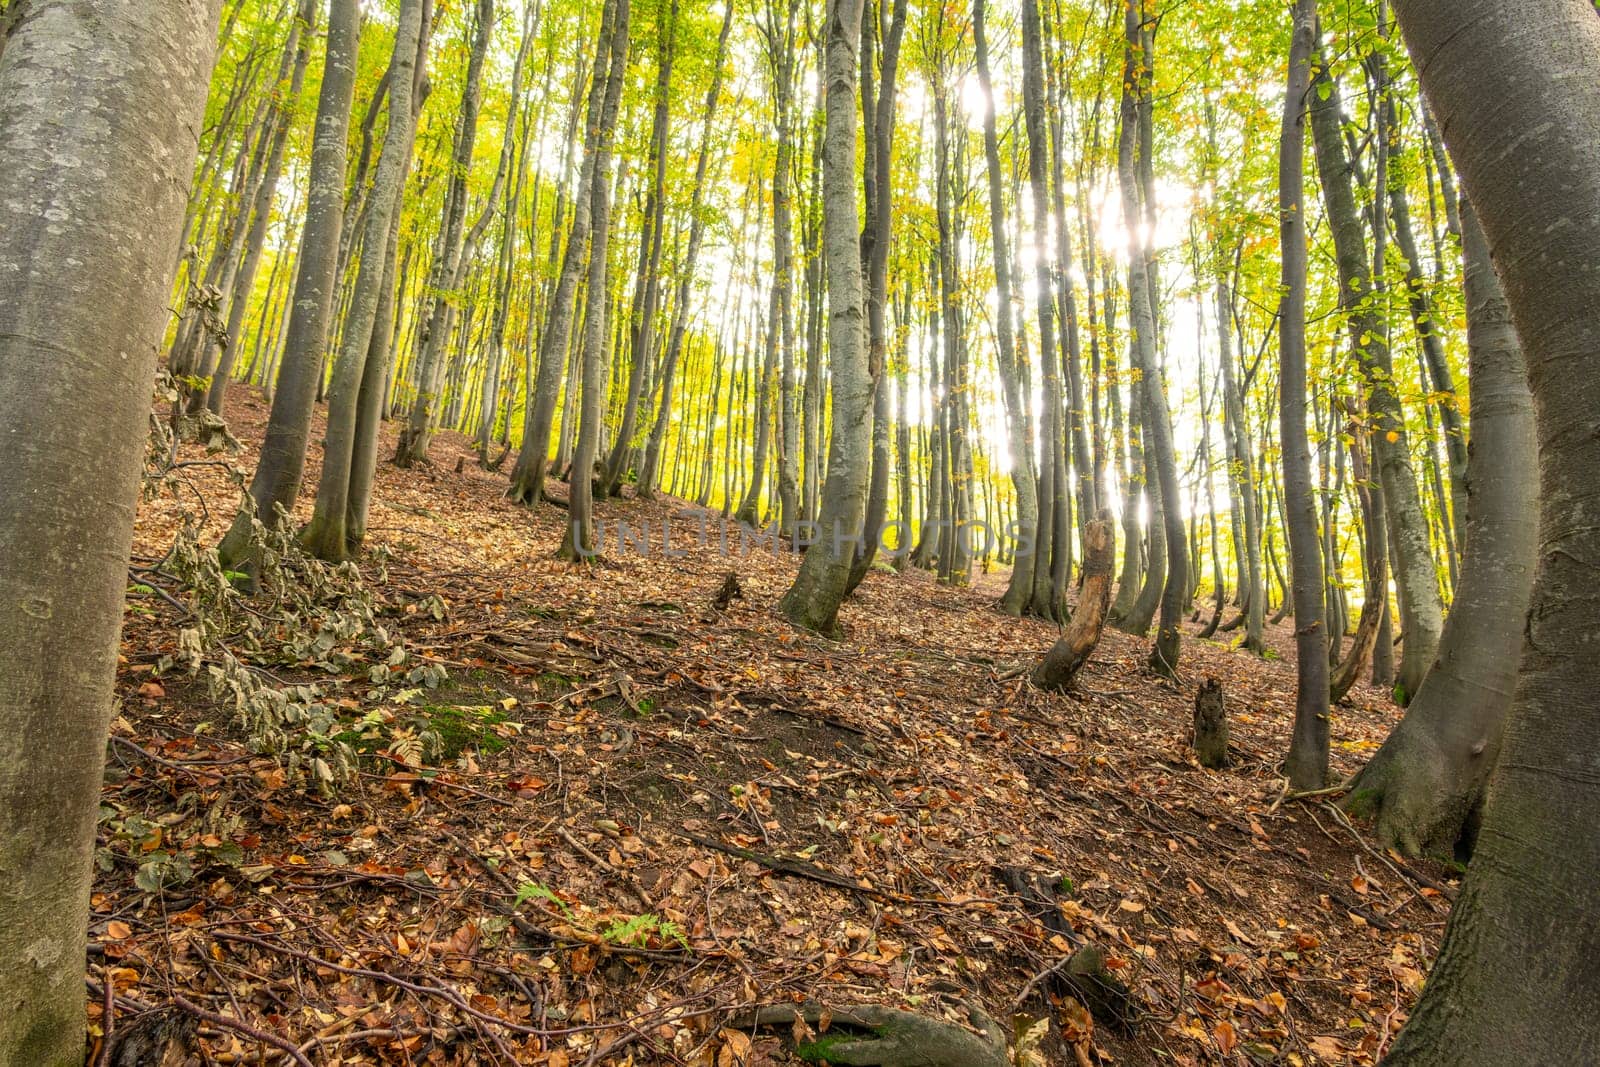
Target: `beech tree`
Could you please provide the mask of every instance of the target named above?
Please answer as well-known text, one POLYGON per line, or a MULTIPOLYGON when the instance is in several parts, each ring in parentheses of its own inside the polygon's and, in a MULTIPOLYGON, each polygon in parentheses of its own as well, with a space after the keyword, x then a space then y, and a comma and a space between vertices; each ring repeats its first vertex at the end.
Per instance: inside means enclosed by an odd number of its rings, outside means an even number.
POLYGON ((1600 404, 1600 274, 1590 268, 1600 247, 1600 174, 1593 165, 1593 146, 1600 131, 1600 18, 1585 0, 1537 0, 1515 5, 1489 0, 1396 0, 1394 7, 1425 92, 1497 266, 1526 363, 1538 443, 1540 517, 1538 561, 1513 700, 1486 793, 1477 846, 1430 980, 1389 1058, 1395 1064, 1442 1064, 1488 1059, 1506 1062, 1588 1062, 1600 1055, 1600 1038, 1586 1008, 1600 998, 1600 972, 1594 967, 1600 840, 1591 830, 1600 810, 1600 780, 1594 772, 1597 721, 1593 702, 1600 666, 1585 639, 1600 608, 1592 563, 1600 554, 1600 530, 1586 518, 1594 506, 1600 446, 1591 425, 1600 404), (1540 130, 1535 152, 1523 147, 1530 130, 1540 130))
POLYGON ((1323 563, 1313 491, 1306 420, 1306 356, 1307 230, 1304 189, 1304 129, 1311 88, 1311 69, 1317 13, 1316 0, 1296 0, 1292 13, 1292 34, 1280 151, 1279 196, 1283 295, 1279 315, 1280 359, 1280 428, 1283 452, 1284 507, 1292 561, 1297 666, 1294 728, 1287 766, 1290 788, 1299 791, 1320 790, 1326 783, 1329 755, 1328 635, 1324 625, 1323 563))
POLYGON ((797 626, 825 633, 835 632, 854 557, 854 542, 864 521, 871 432, 871 380, 865 348, 863 283, 858 250, 859 219, 855 190, 857 50, 862 18, 862 0, 828 0, 826 23, 826 127, 823 158, 824 235, 828 278, 828 354, 832 385, 832 425, 826 477, 822 488, 819 512, 820 539, 806 551, 794 583, 781 600, 780 609, 797 626))
POLYGON ((0 1063, 76 1067, 84 1062, 86 918, 104 757, 156 348, 161 343, 166 297, 198 150, 198 135, 216 38, 219 4, 159 0, 134 7, 111 0, 30 0, 25 17, 5 30, 0 65, 0 327, 0 443, 0 587, 6 607, 0 614, 0 897, 0 1063))

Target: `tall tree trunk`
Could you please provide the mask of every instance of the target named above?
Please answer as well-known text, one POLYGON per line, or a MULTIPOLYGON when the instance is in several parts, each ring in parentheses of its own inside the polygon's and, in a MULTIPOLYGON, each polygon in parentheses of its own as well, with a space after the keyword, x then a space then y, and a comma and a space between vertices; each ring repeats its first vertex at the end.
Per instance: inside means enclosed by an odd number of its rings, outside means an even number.
MULTIPOLYGON (((998 369, 1005 408, 1012 480, 1017 500, 1017 541, 1034 542, 1039 518, 1031 432, 1024 408, 1032 398, 1024 395, 1011 318, 1013 296, 1006 217, 1002 195, 1002 175, 986 31, 986 0, 973 0, 973 25, 978 76, 984 99, 983 127, 997 305, 996 325, 998 369)), ((1025 611, 1032 596, 1035 557, 1032 552, 1018 553, 1014 560, 1011 576, 999 607, 1008 615, 1019 616, 1025 611)))
POLYGON ((104 757, 156 350, 167 318, 166 301, 194 170, 218 23, 218 4, 162 0, 132 5, 116 0, 30 0, 27 19, 8 31, 0 64, 0 198, 7 217, 0 229, 0 426, 0 495, 6 502, 0 530, 0 776, 0 1062, 35 1067, 79 1067, 84 1061, 86 923, 104 757))
POLYGON ((648 439, 636 487, 636 494, 643 499, 654 498, 660 463, 672 410, 676 375, 688 325, 692 285, 704 234, 704 213, 702 208, 712 146, 713 124, 720 100, 724 65, 733 18, 733 6, 725 9, 714 62, 712 80, 703 106, 701 135, 690 205, 690 233, 686 253, 680 266, 668 343, 659 382, 660 397, 655 421, 648 439))
POLYGON ((1410 454, 1400 401, 1394 386, 1390 354, 1371 289, 1369 260, 1353 186, 1352 169, 1340 128, 1340 96, 1337 83, 1324 64, 1319 62, 1310 103, 1311 123, 1326 214, 1335 247, 1344 310, 1353 348, 1368 388, 1368 408, 1374 422, 1374 451, 1385 500, 1393 571, 1399 591, 1404 646, 1396 690, 1404 704, 1416 692, 1434 660, 1443 623, 1443 611, 1429 536, 1410 454))
POLYGON ((609 64, 596 64, 598 85, 600 69, 608 70, 594 158, 594 187, 591 199, 591 244, 580 378, 581 394, 572 469, 569 479, 569 511, 566 531, 557 556, 569 560, 588 558, 600 550, 593 512, 593 492, 602 441, 606 366, 605 353, 609 307, 608 252, 611 224, 611 188, 609 180, 615 129, 628 65, 630 42, 630 0, 615 0, 614 28, 610 36, 609 64))
MULTIPOLYGON (((311 37, 315 29, 317 10, 316 0, 300 0, 286 49, 295 55, 289 85, 282 95, 274 97, 272 117, 268 125, 271 138, 262 179, 254 194, 248 211, 249 225, 245 240, 243 258, 234 279, 225 333, 220 344, 220 354, 203 399, 204 407, 221 416, 226 391, 230 382, 257 273, 265 245, 268 226, 281 174, 286 144, 311 56, 311 37)), ((191 406, 197 406, 202 399, 197 392, 191 406)))
POLYGON ((650 141, 651 184, 644 208, 630 335, 631 363, 619 429, 602 477, 602 496, 617 495, 637 449, 635 439, 640 402, 654 350, 661 285, 660 271, 666 224, 665 190, 668 159, 668 141, 671 112, 671 81, 677 34, 678 0, 664 0, 657 7, 659 39, 655 104, 650 141))
MULTIPOLYGON (((1053 577, 1054 558, 1060 548, 1055 543, 1056 497, 1068 490, 1056 477, 1062 466, 1057 460, 1064 449, 1063 410, 1051 287, 1042 283, 1036 293, 1042 385, 1040 429, 1041 455, 1037 484, 1038 512, 1033 569, 1033 593, 1028 612, 1051 621, 1060 619, 1063 607, 1053 577)), ((1028 145, 1028 174, 1037 241, 1044 241, 1046 220, 1050 214, 1048 179, 1050 148, 1047 124, 1042 54, 1042 29, 1037 0, 1024 0, 1022 11, 1024 111, 1028 145)))
POLYGON ((438 405, 455 307, 464 274, 464 227, 468 196, 466 182, 471 169, 481 102, 481 79, 495 18, 495 0, 476 0, 474 41, 469 58, 450 171, 444 223, 428 291, 431 305, 416 377, 417 393, 406 427, 401 436, 394 462, 408 468, 426 459, 438 419, 438 405))
POLYGON ((854 556, 853 545, 863 523, 870 458, 871 377, 865 348, 863 283, 858 252, 859 228, 855 179, 857 52, 862 15, 862 0, 829 0, 826 19, 826 125, 823 167, 824 237, 828 255, 829 356, 832 384, 832 425, 827 476, 822 489, 819 517, 820 540, 807 549, 795 581, 779 607, 796 626, 825 633, 834 632, 854 556))
POLYGON ((341 562, 350 552, 347 522, 350 481, 356 438, 359 395, 388 266, 384 253, 393 213, 400 210, 400 196, 413 145, 415 120, 412 103, 422 25, 422 0, 402 0, 392 60, 393 75, 389 90, 389 118, 360 242, 369 253, 362 257, 330 389, 322 468, 312 522, 301 536, 308 550, 322 559, 341 562))
POLYGON ((863 581, 877 554, 886 519, 891 468, 889 383, 886 376, 888 345, 886 318, 889 299, 888 261, 893 235, 893 189, 891 180, 893 161, 899 50, 906 20, 906 0, 895 0, 891 17, 880 0, 868 10, 879 25, 870 26, 864 13, 863 28, 862 112, 867 150, 864 172, 866 219, 861 240, 862 265, 866 281, 869 368, 873 390, 872 458, 865 515, 864 541, 855 558, 847 586, 847 596, 863 581), (870 61, 875 36, 883 40, 876 87, 870 61))
POLYGON ((1121 134, 1118 158, 1124 224, 1129 234, 1129 312, 1133 341, 1129 351, 1139 377, 1147 445, 1147 469, 1156 475, 1147 482, 1159 488, 1160 515, 1152 514, 1152 553, 1165 549, 1165 571, 1161 594, 1159 628, 1148 664, 1154 672, 1175 679, 1180 657, 1182 616, 1188 597, 1188 555, 1181 509, 1170 413, 1155 341, 1158 327, 1151 273, 1154 233, 1154 188, 1147 174, 1153 167, 1151 152, 1153 36, 1144 16, 1144 0, 1125 0, 1125 60, 1121 134), (1135 136, 1140 141, 1138 166, 1144 171, 1144 216, 1141 220, 1138 178, 1133 167, 1135 136), (1157 522, 1165 544, 1157 546, 1157 522), (1146 237, 1140 239, 1141 221, 1146 237))
POLYGON ((1307 433, 1306 303, 1307 293, 1307 230, 1304 189, 1304 140, 1317 16, 1315 0, 1295 0, 1279 164, 1279 201, 1282 266, 1280 316, 1280 440, 1283 459, 1284 509, 1291 556, 1297 659, 1296 709, 1287 767, 1290 788, 1297 791, 1317 790, 1325 786, 1329 759, 1329 681, 1328 638, 1324 620, 1324 582, 1307 433))
MULTIPOLYGON (((545 480, 549 471, 550 441, 558 399, 574 396, 571 379, 563 391, 562 380, 571 359, 571 335, 578 284, 588 260, 595 184, 609 178, 595 173, 594 161, 607 85, 607 76, 617 0, 606 0, 597 32, 591 82, 586 105, 584 147, 572 219, 559 273, 540 338, 536 378, 527 393, 523 436, 507 496, 530 507, 543 501, 545 480)), ((562 423, 564 436, 573 421, 565 416, 562 423)))
POLYGON ((1600 971, 1596 967, 1600 856, 1600 777, 1595 774, 1600 666, 1589 639, 1600 604, 1593 562, 1600 557, 1600 529, 1593 520, 1600 446, 1593 424, 1600 402, 1600 274, 1591 268, 1600 249, 1600 175, 1592 151, 1600 122, 1600 18, 1586 0, 1528 0, 1515 6, 1483 0, 1399 0, 1394 5, 1422 82, 1494 256, 1527 365, 1538 439, 1541 513, 1538 564, 1513 702, 1487 792, 1477 847, 1430 980, 1387 1061, 1395 1064, 1580 1063, 1600 1061, 1600 1035, 1587 1008, 1600 1000, 1600 971))
POLYGON ((254 518, 271 525, 280 506, 287 513, 298 499, 308 444, 313 404, 337 288, 336 269, 343 217, 347 143, 360 29, 359 0, 330 0, 326 50, 312 150, 306 213, 283 354, 260 456, 245 503, 218 549, 224 565, 239 568, 252 553, 254 518))

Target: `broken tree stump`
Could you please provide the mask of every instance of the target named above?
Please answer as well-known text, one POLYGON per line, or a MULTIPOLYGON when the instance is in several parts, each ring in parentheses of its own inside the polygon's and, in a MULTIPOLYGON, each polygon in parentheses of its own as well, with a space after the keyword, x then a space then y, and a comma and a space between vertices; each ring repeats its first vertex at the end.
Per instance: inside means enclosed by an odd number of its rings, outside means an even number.
POLYGON ((1110 603, 1114 553, 1114 528, 1110 511, 1102 509, 1087 529, 1085 538, 1086 552, 1080 596, 1070 619, 1058 640, 1034 669, 1030 677, 1033 684, 1043 689, 1060 690, 1067 688, 1092 655, 1101 638, 1110 603))
POLYGON ((1228 765, 1228 752, 1229 736, 1223 688, 1215 677, 1208 677, 1200 687, 1196 698, 1193 725, 1193 745, 1198 763, 1210 769, 1221 769, 1228 765))
POLYGON ((735 572, 729 571, 719 591, 712 600, 712 607, 719 612, 727 611, 733 599, 742 598, 743 594, 742 587, 735 572))

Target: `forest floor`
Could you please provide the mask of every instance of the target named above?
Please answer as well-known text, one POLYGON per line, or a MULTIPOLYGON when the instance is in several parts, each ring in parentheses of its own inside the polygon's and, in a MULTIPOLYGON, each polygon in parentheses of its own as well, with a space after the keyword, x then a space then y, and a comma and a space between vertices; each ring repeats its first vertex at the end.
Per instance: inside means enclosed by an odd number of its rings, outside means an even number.
MULTIPOLYGON (((1182 682, 1174 688, 1142 666, 1148 643, 1109 630, 1073 694, 1034 691, 1022 673, 1054 639, 1054 627, 994 611, 1004 574, 945 588, 924 573, 873 573, 842 614, 842 642, 804 634, 774 610, 797 558, 766 550, 725 558, 715 547, 679 557, 616 555, 592 567, 553 559, 566 513, 552 506, 526 510, 503 499, 504 476, 479 470, 465 440, 446 433, 434 444, 432 466, 379 470, 371 541, 389 552, 386 576, 363 564, 388 626, 422 659, 449 672, 438 686, 382 691, 379 704, 358 661, 344 675, 284 664, 284 678, 316 678, 353 722, 432 728, 449 742, 432 768, 411 765, 383 743, 361 761, 361 774, 325 796, 244 746, 231 709, 179 672, 153 678, 156 661, 174 650, 183 613, 160 594, 137 588, 130 599, 92 900, 91 1032, 180 1018, 202 1038, 189 1062, 334 1064, 690 1064, 720 1067, 790 1062, 789 1030, 757 1031, 739 1021, 754 1005, 879 1003, 952 1018, 957 996, 1028 1032, 1028 1020, 1078 1018, 1076 1049, 1054 1032, 1032 1051, 1031 1063, 1372 1063, 1403 1020, 1437 947, 1456 876, 1365 844, 1322 799, 1278 803, 1293 700, 1289 630, 1274 631, 1267 661, 1193 636, 1183 646, 1182 682), (1081 1012, 1062 1014, 1051 971, 1073 951, 1071 937, 1103 948, 1139 1017, 1121 1028, 1105 1018, 1083 1040, 1081 1012), (1233 765, 1219 772, 1200 769, 1187 748, 1195 688, 1208 675, 1226 687, 1233 765), (1000 879, 1000 867, 1041 874, 1068 929, 1053 931, 1000 879), (745 594, 718 612, 710 605, 730 570, 745 594), (153 855, 167 865, 157 886, 135 877, 153 855)), ((205 544, 224 530, 238 490, 220 464, 181 469, 179 487, 140 512, 136 556, 160 557, 171 543, 181 512, 206 508, 205 544)), ((1334 769, 1342 777, 1358 767, 1399 714, 1381 692, 1362 688, 1334 712, 1334 769)), ((228 425, 244 444, 227 463, 253 469, 268 407, 259 394, 235 386, 228 425)), ((637 526, 660 522, 685 505, 613 500, 601 515, 637 526)), ((306 485, 315 487, 321 411, 306 485)))

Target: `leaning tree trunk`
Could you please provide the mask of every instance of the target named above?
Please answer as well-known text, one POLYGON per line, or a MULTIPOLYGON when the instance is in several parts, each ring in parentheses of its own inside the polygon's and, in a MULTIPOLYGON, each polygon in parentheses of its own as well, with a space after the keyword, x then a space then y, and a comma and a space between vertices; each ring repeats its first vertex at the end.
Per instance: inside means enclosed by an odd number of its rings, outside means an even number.
POLYGON ((246 500, 218 551, 225 565, 237 567, 253 553, 253 519, 274 523, 277 508, 292 509, 300 492, 313 406, 337 284, 335 274, 341 237, 348 131, 355 77, 360 21, 359 0, 330 0, 326 52, 312 149, 306 215, 282 359, 260 457, 246 500))
POLYGON ((870 457, 872 383, 865 349, 863 284, 858 249, 859 227, 855 181, 857 56, 863 0, 829 0, 826 25, 826 126, 823 163, 824 239, 827 248, 829 357, 832 386, 832 432, 819 512, 820 540, 808 548, 795 581, 779 606, 794 625, 825 633, 834 632, 854 556, 853 545, 863 523, 870 457))
POLYGON ((1083 579, 1078 602, 1061 636, 1031 673, 1032 683, 1042 688, 1056 690, 1066 689, 1090 658, 1099 643, 1109 606, 1114 558, 1114 523, 1109 510, 1102 510, 1086 529, 1083 579))
POLYGON ((1392 569, 1399 592, 1404 643, 1396 691, 1403 704, 1413 696, 1434 660, 1443 623, 1443 611, 1429 536, 1410 454, 1401 402, 1394 386, 1391 359, 1377 302, 1373 298, 1368 252, 1353 186, 1353 171, 1342 134, 1338 83, 1324 63, 1319 62, 1309 108, 1325 211, 1334 245, 1340 281, 1340 304, 1346 316, 1353 350, 1369 390, 1369 408, 1374 423, 1373 452, 1385 499, 1392 569))
POLYGON ((78 1067, 84 1062, 86 921, 103 763, 156 351, 167 319, 166 298, 193 174, 218 21, 218 4, 185 0, 30 0, 27 18, 8 32, 0 69, 0 334, 0 496, 7 504, 0 521, 0 881, 0 1063, 46 1067, 78 1067))
POLYGON ((1461 579, 1439 649, 1438 659, 1401 723, 1352 783, 1347 808, 1376 817, 1380 841, 1410 853, 1466 854, 1470 849, 1473 819, 1500 745, 1500 736, 1511 701, 1537 546, 1537 469, 1533 411, 1522 356, 1483 235, 1468 201, 1460 202, 1468 302, 1469 375, 1472 382, 1472 446, 1465 480, 1469 488, 1465 511, 1467 539, 1461 579))
POLYGON ((1283 458, 1284 510, 1291 557, 1297 657, 1297 700, 1287 771, 1291 790, 1317 790, 1325 784, 1329 758, 1329 669, 1323 599, 1323 562, 1318 533, 1306 421, 1306 337, 1307 255, 1304 186, 1305 121, 1316 20, 1316 0, 1295 0, 1279 166, 1279 199, 1282 269, 1280 315, 1280 439, 1283 458))
POLYGON ((1600 717, 1595 711, 1600 669, 1591 638, 1600 607, 1600 523, 1596 523, 1600 442, 1593 425, 1600 403, 1600 175, 1593 162, 1600 129, 1600 19, 1589 0, 1397 0, 1394 5, 1428 97, 1494 256, 1526 361, 1538 439, 1541 513, 1539 559, 1513 701, 1487 791, 1476 851, 1427 986, 1387 1062, 1417 1064, 1600 1062, 1600 1038, 1591 1007, 1600 1001, 1600 894, 1599 775, 1600 717))

